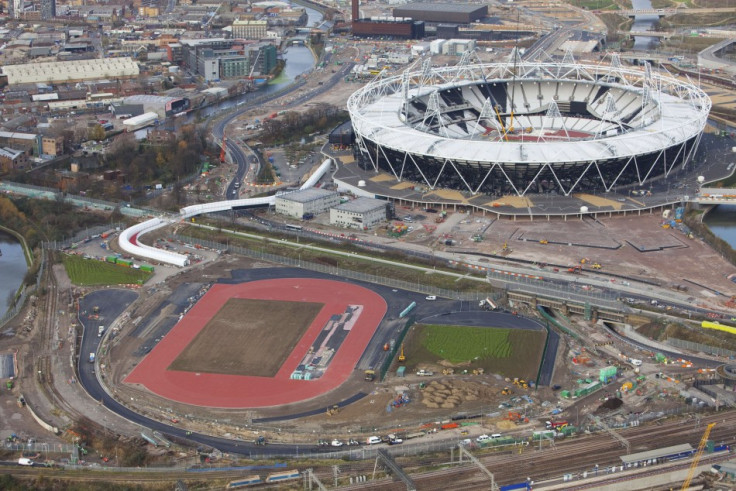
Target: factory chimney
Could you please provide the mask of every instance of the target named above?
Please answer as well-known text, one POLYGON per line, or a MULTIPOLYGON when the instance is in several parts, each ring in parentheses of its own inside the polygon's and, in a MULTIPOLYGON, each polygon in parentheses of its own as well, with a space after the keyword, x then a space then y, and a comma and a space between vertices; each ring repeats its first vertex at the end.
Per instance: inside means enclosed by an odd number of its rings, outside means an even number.
POLYGON ((359 0, 352 0, 352 21, 355 22, 360 19, 359 18, 359 0))

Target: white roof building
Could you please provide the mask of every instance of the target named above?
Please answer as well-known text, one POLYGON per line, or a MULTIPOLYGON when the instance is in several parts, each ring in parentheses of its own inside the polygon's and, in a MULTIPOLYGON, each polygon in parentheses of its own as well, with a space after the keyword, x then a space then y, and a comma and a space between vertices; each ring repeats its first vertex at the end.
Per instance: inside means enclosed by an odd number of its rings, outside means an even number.
POLYGON ((138 76, 140 72, 137 62, 130 57, 120 58, 90 59, 61 62, 34 63, 14 65, 7 65, 2 67, 2 74, 8 77, 8 85, 44 82, 46 83, 101 79, 129 78, 138 76))

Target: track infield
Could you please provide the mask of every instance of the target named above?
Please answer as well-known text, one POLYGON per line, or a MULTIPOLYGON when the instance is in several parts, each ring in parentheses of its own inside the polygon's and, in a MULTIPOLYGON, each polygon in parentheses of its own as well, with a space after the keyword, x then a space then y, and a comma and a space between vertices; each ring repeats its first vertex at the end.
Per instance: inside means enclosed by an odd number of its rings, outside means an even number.
POLYGON ((295 403, 313 398, 336 388, 348 379, 387 310, 386 302, 380 295, 366 288, 349 283, 320 279, 291 278, 254 281, 237 284, 215 284, 199 301, 133 370, 126 379, 125 383, 140 384, 161 397, 198 406, 233 408, 264 407, 295 403), (344 312, 351 305, 363 305, 363 310, 322 376, 314 380, 291 380, 290 377, 331 318, 344 312), (243 312, 256 316, 266 311, 267 322, 280 319, 284 312, 272 312, 295 304, 290 319, 273 331, 262 329, 264 319, 254 319, 250 326, 243 312), (274 376, 255 375, 253 367, 260 364, 261 373, 274 373, 274 376), (241 325, 222 326, 234 320, 241 325), (290 338, 283 336, 280 330, 289 331, 290 338), (213 335, 221 338, 214 340, 208 338, 213 335), (258 331, 256 336, 249 336, 254 330, 258 331), (258 344, 265 339, 266 345, 258 344), (243 315, 240 319, 232 315, 243 315))
POLYGON ((274 377, 324 305, 320 303, 230 298, 215 315, 200 331, 194 339, 179 355, 167 369, 172 370, 267 377, 274 377), (264 357, 261 353, 269 353, 269 357, 264 357))

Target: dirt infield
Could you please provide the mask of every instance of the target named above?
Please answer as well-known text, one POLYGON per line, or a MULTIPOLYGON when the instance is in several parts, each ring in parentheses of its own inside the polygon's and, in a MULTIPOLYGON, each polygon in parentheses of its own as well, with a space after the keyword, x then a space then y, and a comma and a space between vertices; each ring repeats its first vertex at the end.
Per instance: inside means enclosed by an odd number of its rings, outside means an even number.
MULTIPOLYGON (((255 281, 237 284, 215 284, 134 369, 124 381, 130 384, 140 384, 159 396, 191 405, 226 408, 255 408, 290 404, 313 398, 336 388, 347 380, 387 311, 386 301, 378 294, 368 289, 351 283, 311 278, 288 278, 255 281), (309 327, 293 349, 284 348, 285 360, 273 377, 185 371, 169 369, 171 365, 188 347, 230 299, 251 299, 259 304, 263 301, 323 305, 309 327), (351 305, 362 305, 362 311, 322 376, 315 380, 291 380, 291 376, 333 316, 342 314, 351 305)), ((254 362, 264 363, 276 356, 281 358, 284 354, 269 352, 254 343, 254 362)), ((272 333, 279 343, 283 341, 277 333, 272 333)), ((239 350, 245 346, 232 342, 239 350)))
POLYGON ((167 369, 171 370, 268 377, 274 377, 307 329, 324 305, 319 303, 274 301, 230 298, 167 369))

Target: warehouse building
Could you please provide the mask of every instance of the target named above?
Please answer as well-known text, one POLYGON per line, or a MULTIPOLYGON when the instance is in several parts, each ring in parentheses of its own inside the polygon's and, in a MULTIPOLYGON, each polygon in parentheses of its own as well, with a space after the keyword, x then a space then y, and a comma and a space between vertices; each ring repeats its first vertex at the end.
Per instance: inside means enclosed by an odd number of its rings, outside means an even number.
POLYGON ((141 111, 133 115, 138 115, 147 112, 153 112, 157 114, 160 119, 164 119, 169 116, 188 110, 190 106, 190 102, 188 98, 161 96, 146 94, 138 94, 123 98, 123 106, 128 106, 132 107, 139 106, 141 111))
POLYGON ((104 58, 100 59, 87 59, 71 61, 7 65, 2 67, 2 76, 7 78, 8 85, 40 83, 50 83, 73 82, 88 80, 107 79, 125 79, 137 77, 140 73, 138 63, 131 58, 104 58))
POLYGON ((315 188, 311 188, 303 190, 296 191, 277 196, 275 200, 275 209, 277 213, 301 219, 308 219, 320 213, 322 213, 339 204, 340 199, 338 192, 315 188))
POLYGON ((409 17, 416 21, 421 21, 439 23, 453 23, 468 24, 484 18, 488 15, 488 5, 456 4, 412 3, 394 8, 393 13, 393 17, 409 17))
POLYGON ((387 218, 387 211, 388 203, 385 201, 371 198, 361 197, 354 200, 349 201, 334 207, 330 209, 330 224, 333 225, 348 228, 354 228, 362 230, 369 229, 380 223, 384 222, 387 218))
POLYGON ((267 21, 263 20, 235 20, 232 25, 232 34, 233 38, 248 39, 256 39, 254 40, 265 39, 267 36, 267 21))
POLYGON ((4 147, 0 149, 0 170, 7 172, 13 170, 21 170, 26 169, 29 165, 29 159, 26 151, 4 147))

